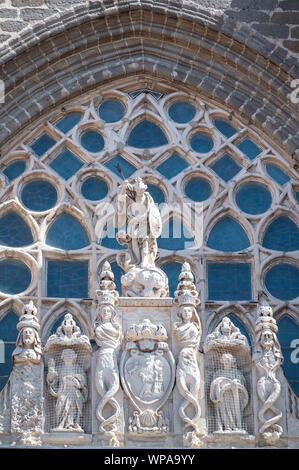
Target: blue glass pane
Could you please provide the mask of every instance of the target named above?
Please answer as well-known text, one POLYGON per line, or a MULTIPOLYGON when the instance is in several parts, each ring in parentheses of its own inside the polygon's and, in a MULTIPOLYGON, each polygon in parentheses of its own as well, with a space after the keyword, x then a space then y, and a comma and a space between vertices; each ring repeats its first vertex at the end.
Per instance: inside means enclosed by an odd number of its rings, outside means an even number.
POLYGON ((235 127, 234 127, 226 121, 221 119, 215 119, 214 122, 215 126, 225 137, 229 138, 234 135, 237 131, 235 127))
POLYGON ((9 180, 10 181, 11 181, 19 176, 25 171, 26 167, 26 161, 24 160, 17 160, 7 165, 3 171, 3 172, 9 180))
POLYGON ((290 177, 276 165, 272 164, 267 164, 266 167, 266 169, 268 173, 275 181, 281 185, 283 185, 289 181, 290 181, 290 177))
POLYGON ((296 224, 288 217, 284 216, 280 216, 271 223, 268 227, 264 236, 263 242, 263 246, 270 249, 274 250, 283 251, 294 251, 299 249, 299 229, 296 224))
POLYGON ((237 146, 239 149, 240 150, 251 160, 255 159, 261 152, 261 150, 251 139, 247 138, 240 142, 237 146))
POLYGON ((88 177, 83 183, 81 187, 81 191, 84 197, 89 200, 94 201, 96 201, 105 198, 108 192, 108 186, 106 182, 102 179, 98 177, 88 177))
POLYGON ((157 241, 158 243, 158 247, 163 249, 170 250, 182 250, 187 249, 194 246, 194 239, 192 235, 180 220, 175 219, 171 218, 163 227, 162 232, 160 236, 157 241))
POLYGON ((251 340, 246 328, 245 327, 243 323, 239 320, 232 314, 228 315, 228 316, 230 319, 234 324, 247 339, 250 346, 251 348, 251 340))
POLYGON ((38 157, 40 157, 44 154, 52 147, 56 144, 56 141, 50 136, 46 133, 45 133, 41 136, 35 141, 30 145, 32 149, 38 157))
POLYGON ((192 149, 198 153, 207 153, 211 151, 214 145, 213 139, 207 134, 202 133, 198 133, 194 135, 193 135, 190 141, 190 146, 191 144, 192 149))
POLYGON ((182 171, 189 166, 189 163, 183 158, 177 154, 174 154, 157 167, 157 170, 164 176, 168 179, 171 179, 182 171))
POLYGON ((0 391, 3 389, 7 382, 8 378, 9 377, 0 377, 0 391))
POLYGON ((127 141, 128 145, 138 148, 151 148, 166 145, 168 141, 164 133, 161 128, 151 121, 143 120, 134 127, 131 132, 127 141))
POLYGON ((125 160, 122 156, 118 155, 104 163, 104 165, 120 177, 122 177, 120 172, 119 172, 118 168, 121 169, 122 174, 124 178, 128 178, 135 172, 137 168, 126 160, 125 160))
POLYGON ((81 160, 69 150, 65 149, 50 163, 50 167, 54 169, 60 176, 67 180, 77 172, 85 163, 81 160))
MULTIPOLYGON (((278 321, 278 339, 281 346, 284 359, 283 366, 284 371, 286 376, 290 383, 290 385, 293 389, 295 393, 299 396, 299 386, 298 363, 294 362, 292 355, 299 346, 299 325, 293 319, 286 315, 278 321)), ((295 354, 297 357, 298 355, 296 352, 295 354)))
POLYGON ((90 152, 95 153, 100 152, 104 147, 104 140, 101 134, 94 130, 88 130, 81 134, 81 144, 84 148, 90 152))
MULTIPOLYGON (((49 332, 48 336, 53 335, 51 334, 56 334, 57 329, 60 327, 63 321, 65 316, 68 312, 66 311, 58 318, 52 326, 49 332)), ((76 324, 81 330, 82 332, 82 328, 80 324, 77 320, 77 319, 73 317, 73 321, 74 320, 76 324)))
POLYGON ((2 363, 0 363, 0 375, 1 377, 6 376, 8 380, 8 378, 11 372, 13 364, 13 361, 12 354, 15 349, 15 343, 5 343, 4 350, 4 358, 2 358, 6 361, 2 363))
POLYGON ((31 231, 24 219, 17 214, 13 211, 8 211, 0 220, 0 245, 15 247, 19 247, 26 246, 32 244, 34 240, 32 236, 31 231))
POLYGON ((275 297, 282 300, 291 300, 299 296, 299 269, 292 265, 287 263, 284 263, 273 266, 266 274, 265 279, 265 284, 269 292, 275 297))
POLYGON ((272 197, 270 191, 264 186, 258 183, 246 183, 239 188, 236 194, 236 202, 240 209, 247 213, 255 215, 263 213, 268 210, 272 203, 272 197))
POLYGON ((231 217, 228 216, 223 218, 213 226, 208 239, 207 246, 213 249, 222 251, 231 252, 240 251, 250 246, 250 242, 246 233, 242 226, 235 220, 231 217))
POLYGON ((181 101, 177 101, 170 106, 168 110, 169 115, 171 119, 180 124, 186 123, 192 120, 194 117, 196 113, 196 108, 191 104, 187 102, 181 101))
POLYGON ((82 113, 71 113, 66 116, 57 122, 55 125, 61 132, 66 133, 79 123, 82 117, 82 113))
POLYGON ((33 180, 26 184, 22 190, 21 195, 21 199, 24 205, 28 208, 35 211, 45 211, 55 206, 57 199, 57 193, 56 189, 50 182, 43 180, 33 180))
POLYGON ((296 191, 295 194, 296 199, 299 204, 299 191, 296 191))
POLYGON ((121 294, 121 277, 124 273, 124 272, 121 267, 117 264, 118 263, 114 261, 110 263, 111 269, 114 274, 114 283, 115 281, 117 291, 121 294))
POLYGON ((17 314, 12 310, 10 310, 0 321, 0 340, 7 342, 15 342, 18 335, 18 331, 16 328, 19 318, 17 314))
MULTIPOLYGON (((1 377, 6 376, 8 380, 12 367, 13 363, 12 354, 15 348, 15 344, 8 343, 4 343, 4 352, 3 362, 0 361, 0 375, 1 377)), ((2 349, 3 345, 0 345, 2 349)))
POLYGON ((103 237, 100 244, 105 247, 114 250, 122 250, 127 249, 127 247, 119 244, 116 238, 116 234, 118 230, 114 227, 113 223, 109 223, 104 229, 104 232, 103 237))
POLYGON ((236 175, 242 168, 239 164, 237 164, 233 158, 232 158, 227 154, 224 155, 224 156, 219 159, 212 165, 211 166, 212 170, 216 172, 218 176, 220 176, 223 180, 227 182, 228 181, 236 175))
POLYGON ((73 298, 88 298, 88 261, 64 261, 48 260, 47 265, 47 296, 50 297, 73 298))
POLYGON ((153 199, 156 204, 159 204, 165 202, 165 196, 162 190, 156 185, 148 183, 146 183, 147 187, 147 191, 149 192, 153 199))
POLYGON ((163 265, 161 268, 166 274, 168 278, 169 284, 169 296, 173 297, 174 293, 177 288, 179 281, 179 276, 181 272, 182 264, 178 262, 171 262, 163 265))
POLYGON ((74 250, 82 248, 90 244, 89 239, 84 229, 78 220, 69 214, 64 213, 57 217, 51 226, 48 232, 46 239, 46 243, 51 246, 65 250, 74 250))
POLYGON ((251 300, 252 296, 251 291, 251 267, 249 263, 214 263, 208 263, 208 296, 209 300, 222 301, 246 301, 251 300))
POLYGON ((98 112, 101 119, 108 123, 111 123, 116 122, 122 119, 125 114, 126 110, 122 102, 116 99, 107 99, 102 102, 99 107, 98 112))
POLYGON ((211 196, 212 192, 212 188, 209 182, 206 180, 202 178, 191 178, 187 183, 184 189, 187 196, 188 197, 194 201, 199 202, 203 201, 207 199, 211 196))
POLYGON ((0 292, 8 294, 17 294, 26 290, 29 286, 31 282, 31 274, 30 270, 27 265, 20 261, 15 259, 5 259, 0 262, 0 292))

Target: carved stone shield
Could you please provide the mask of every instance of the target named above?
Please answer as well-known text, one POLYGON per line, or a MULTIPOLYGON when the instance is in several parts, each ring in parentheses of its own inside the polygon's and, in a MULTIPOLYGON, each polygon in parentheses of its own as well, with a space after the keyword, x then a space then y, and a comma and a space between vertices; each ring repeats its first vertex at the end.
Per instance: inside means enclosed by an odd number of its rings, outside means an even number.
POLYGON ((149 214, 149 220, 150 232, 152 237, 157 238, 161 235, 162 229, 162 223, 160 213, 158 209, 158 207, 153 204, 150 209, 149 214))
POLYGON ((130 357, 124 365, 124 379, 126 382, 128 390, 131 392, 132 398, 146 405, 153 404, 161 400, 168 389, 171 378, 171 368, 168 362, 163 356, 159 356, 154 353, 148 354, 139 354, 138 356, 130 357))

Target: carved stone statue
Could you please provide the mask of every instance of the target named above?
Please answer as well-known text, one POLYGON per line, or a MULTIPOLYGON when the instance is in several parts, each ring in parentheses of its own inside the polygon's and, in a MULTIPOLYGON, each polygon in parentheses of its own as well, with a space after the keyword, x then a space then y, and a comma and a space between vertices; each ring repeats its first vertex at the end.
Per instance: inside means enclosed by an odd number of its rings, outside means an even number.
POLYGON ((196 291, 190 266, 188 263, 184 263, 179 279, 178 289, 175 293, 175 303, 179 303, 179 309, 178 316, 181 320, 175 323, 174 328, 174 333, 177 338, 180 348, 176 376, 176 382, 178 389, 184 400, 179 409, 179 415, 185 424, 184 434, 183 439, 186 446, 191 447, 200 447, 202 444, 199 435, 199 430, 198 421, 201 415, 201 409, 199 403, 199 394, 201 383, 200 372, 198 362, 198 351, 202 333, 200 321, 197 314, 195 306, 199 304, 198 294, 196 291))
POLYGON ((24 307, 20 320, 17 326, 19 333, 16 343, 16 347, 12 354, 13 358, 13 368, 7 384, 2 392, 6 398, 6 408, 10 410, 10 432, 18 436, 21 444, 26 445, 41 445, 41 435, 43 431, 43 371, 41 341, 39 335, 40 327, 37 314, 37 310, 32 301, 24 307))
POLYGON ((249 396, 245 377, 242 368, 248 371, 251 363, 250 347, 246 338, 228 317, 224 317, 219 324, 211 334, 207 335, 204 346, 204 350, 206 359, 205 363, 207 372, 206 381, 210 400, 212 404, 209 410, 209 415, 210 429, 215 434, 244 434, 249 438, 247 430, 250 427, 248 422, 244 423, 245 419, 244 415, 246 408, 249 403, 249 396))
POLYGON ((49 360, 49 367, 47 377, 47 381, 49 388, 50 394, 57 399, 56 404, 56 419, 58 426, 53 430, 57 431, 68 430, 83 431, 80 425, 84 403, 86 402, 88 394, 87 383, 87 377, 82 367, 76 364, 77 355, 73 349, 64 349, 61 354, 63 364, 59 372, 55 369, 55 362, 53 358, 49 360))
POLYGON ((275 405, 281 393, 281 384, 277 377, 278 372, 283 360, 281 349, 276 334, 278 330, 272 309, 267 301, 263 300, 259 306, 257 319, 255 329, 256 336, 253 351, 253 363, 255 364, 257 377, 256 389, 258 397, 260 401, 258 416, 260 423, 259 432, 268 444, 274 444, 280 437, 283 431, 282 427, 278 423, 282 417, 282 413, 275 405))
POLYGON ((81 331, 70 313, 66 313, 60 327, 58 327, 56 334, 50 336, 45 346, 44 350, 48 357, 48 370, 46 378, 50 395, 55 398, 55 425, 52 423, 52 431, 56 431, 83 432, 82 424, 83 412, 83 408, 88 398, 87 369, 89 365, 91 352, 91 348, 88 337, 81 334, 81 331))
POLYGON ((136 409, 128 421, 128 432, 133 433, 161 436, 169 431, 169 427, 168 422, 161 409, 167 400, 173 388, 175 376, 174 371, 174 359, 168 347, 167 340, 168 338, 166 330, 162 324, 153 324, 149 319, 145 319, 141 322, 130 326, 125 335, 126 346, 121 358, 120 370, 122 383, 126 394, 136 409))
POLYGON ((126 274, 121 279, 123 295, 126 296, 164 297, 168 295, 168 281, 164 272, 155 266, 155 261, 157 254, 157 243, 156 239, 160 236, 162 229, 162 223, 160 214, 150 194, 146 191, 147 187, 143 182, 141 178, 136 178, 131 182, 125 179, 118 195, 116 217, 116 226, 120 229, 117 234, 117 240, 122 245, 127 246, 129 252, 122 252, 117 255, 117 262, 124 270, 126 274), (126 230, 122 229, 126 225, 126 230))
POLYGON ((103 267, 100 277, 100 286, 97 292, 98 303, 99 307, 95 323, 95 339, 98 346, 96 366, 95 382, 97 391, 101 398, 96 411, 97 418, 100 423, 100 431, 109 438, 109 445, 116 447, 120 445, 117 435, 120 413, 120 406, 115 396, 118 392, 120 383, 117 359, 117 353, 122 339, 121 329, 115 308, 117 301, 117 296, 116 287, 113 281, 114 277, 110 265, 107 261, 103 267), (107 410, 112 408, 113 412, 107 418, 107 410))
POLYGON ((221 356, 220 363, 222 368, 216 371, 214 374, 210 388, 210 400, 214 403, 216 411, 216 432, 230 432, 244 433, 242 422, 242 413, 248 403, 249 399, 248 393, 245 384, 245 380, 243 374, 238 370, 235 358, 231 354, 225 353, 221 356))

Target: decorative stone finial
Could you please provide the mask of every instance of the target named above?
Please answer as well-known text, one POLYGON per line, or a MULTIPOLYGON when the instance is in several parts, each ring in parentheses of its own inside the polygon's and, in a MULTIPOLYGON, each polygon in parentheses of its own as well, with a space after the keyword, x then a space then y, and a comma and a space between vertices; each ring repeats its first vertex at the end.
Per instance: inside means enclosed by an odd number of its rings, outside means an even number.
POLYGON ((194 281, 194 277, 189 263, 185 262, 182 267, 181 272, 179 276, 179 283, 176 290, 174 294, 174 303, 181 305, 190 305, 197 306, 200 302, 194 281))
POLYGON ((30 302, 23 307, 23 311, 19 323, 18 321, 17 327, 18 331, 20 331, 24 328, 26 327, 33 328, 37 331, 41 330, 40 329, 40 326, 37 314, 37 309, 34 305, 32 299, 30 302))
POLYGON ((108 304, 113 306, 117 304, 119 295, 116 290, 116 286, 114 282, 114 275, 111 269, 111 264, 106 260, 103 265, 102 270, 100 274, 99 288, 96 292, 98 303, 99 305, 108 304))

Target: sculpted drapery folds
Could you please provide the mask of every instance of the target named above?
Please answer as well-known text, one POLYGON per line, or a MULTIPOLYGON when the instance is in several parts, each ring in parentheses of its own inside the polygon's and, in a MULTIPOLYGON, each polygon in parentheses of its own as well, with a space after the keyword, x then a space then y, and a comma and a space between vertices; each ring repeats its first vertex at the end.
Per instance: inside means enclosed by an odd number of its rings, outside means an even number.
POLYGON ((250 349, 247 339, 233 323, 229 317, 224 317, 212 333, 207 336, 204 345, 204 350, 207 359, 206 364, 207 369, 213 371, 206 379, 208 383, 208 390, 209 398, 212 404, 211 417, 212 428, 214 433, 219 434, 248 434, 244 422, 244 411, 249 403, 248 385, 241 368, 246 368, 251 364, 250 349))
POLYGON ((214 403, 216 411, 216 432, 244 432, 242 422, 242 414, 248 403, 249 398, 245 383, 244 375, 237 369, 236 359, 230 354, 227 353, 222 355, 220 360, 221 368, 216 372, 214 374, 210 388, 210 400, 214 403))
POLYGON ((279 423, 282 417, 282 413, 275 405, 281 393, 281 384, 277 376, 280 367, 283 361, 281 348, 276 335, 278 329, 274 318, 272 309, 268 302, 264 299, 259 306, 257 319, 255 329, 256 337, 253 352, 253 363, 255 364, 257 376, 256 390, 259 400, 259 407, 258 416, 260 424, 259 429, 260 434, 268 444, 273 444, 282 436, 283 428, 279 423))
POLYGON ((55 421, 51 423, 52 431, 83 432, 83 409, 88 397, 88 383, 86 369, 88 369, 91 352, 91 348, 88 337, 81 334, 81 330, 76 324, 71 314, 67 313, 64 317, 62 324, 57 330, 56 334, 50 336, 45 346, 44 350, 48 358, 48 371, 46 377, 49 393, 55 399, 55 421))

